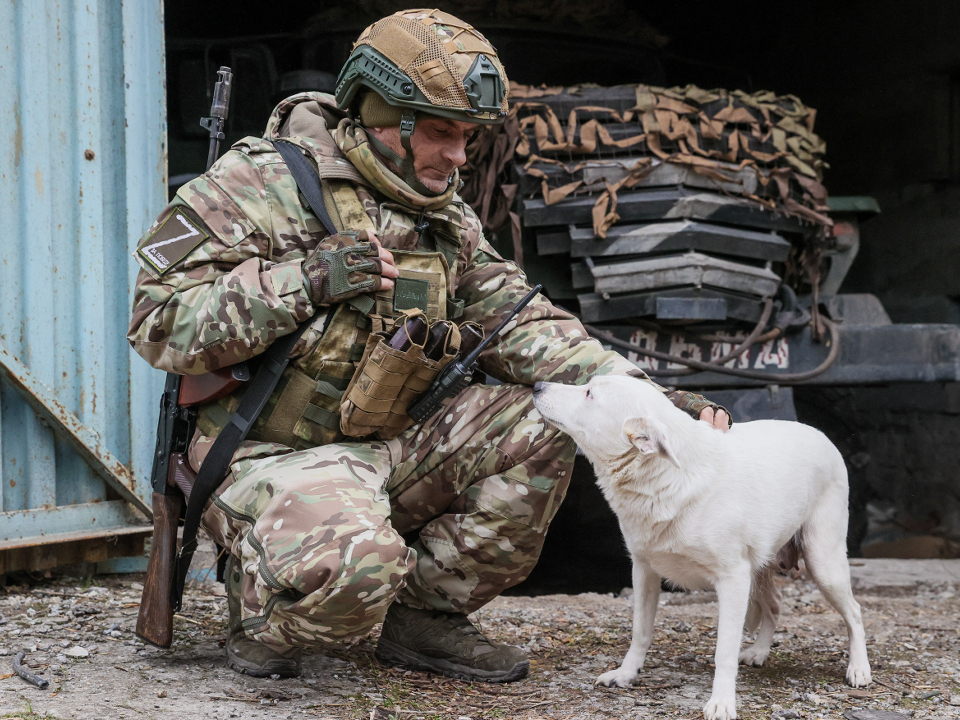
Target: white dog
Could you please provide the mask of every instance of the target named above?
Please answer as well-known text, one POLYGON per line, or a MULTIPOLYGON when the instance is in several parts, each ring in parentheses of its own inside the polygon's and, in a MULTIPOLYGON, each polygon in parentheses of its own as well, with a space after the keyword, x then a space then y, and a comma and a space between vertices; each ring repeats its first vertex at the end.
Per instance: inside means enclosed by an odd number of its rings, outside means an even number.
POLYGON ((628 377, 597 377, 584 386, 536 383, 533 402, 543 417, 573 438, 594 467, 600 488, 616 513, 633 563, 633 639, 620 668, 598 676, 599 685, 626 687, 636 680, 651 642, 662 576, 688 589, 715 587, 718 596, 719 614, 713 688, 703 714, 708 720, 737 718, 735 687, 738 662, 762 666, 770 651, 781 599, 773 578, 778 550, 796 537, 809 570, 827 601, 838 611, 847 625, 850 647, 846 679, 855 688, 872 682, 860 609, 851 592, 846 543, 848 478, 841 454, 821 432, 799 423, 769 420, 737 424, 726 434, 703 422, 693 422, 650 383, 628 377), (750 636, 757 632, 754 644, 740 653, 744 624, 750 636))

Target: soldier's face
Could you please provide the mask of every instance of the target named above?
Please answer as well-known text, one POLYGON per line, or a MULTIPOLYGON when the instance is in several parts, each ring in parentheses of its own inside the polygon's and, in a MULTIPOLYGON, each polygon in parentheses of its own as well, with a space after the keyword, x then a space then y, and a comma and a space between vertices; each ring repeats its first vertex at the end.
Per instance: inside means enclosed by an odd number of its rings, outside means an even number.
MULTIPOLYGON (((414 154, 414 171, 421 183, 433 192, 441 193, 447 190, 450 177, 456 169, 466 162, 465 147, 479 128, 477 124, 430 116, 418 115, 411 143, 414 154)), ((400 142, 400 128, 369 128, 371 133, 403 159, 406 153, 400 142)), ((387 159, 381 158, 394 172, 399 173, 399 169, 387 159)))

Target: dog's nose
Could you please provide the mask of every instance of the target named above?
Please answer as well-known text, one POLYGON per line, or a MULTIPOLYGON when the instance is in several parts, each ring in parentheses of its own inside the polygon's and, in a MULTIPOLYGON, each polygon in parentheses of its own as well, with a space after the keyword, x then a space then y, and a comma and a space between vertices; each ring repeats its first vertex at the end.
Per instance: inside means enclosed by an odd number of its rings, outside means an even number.
POLYGON ((545 382, 539 381, 534 384, 533 389, 534 394, 539 394, 545 387, 545 382))

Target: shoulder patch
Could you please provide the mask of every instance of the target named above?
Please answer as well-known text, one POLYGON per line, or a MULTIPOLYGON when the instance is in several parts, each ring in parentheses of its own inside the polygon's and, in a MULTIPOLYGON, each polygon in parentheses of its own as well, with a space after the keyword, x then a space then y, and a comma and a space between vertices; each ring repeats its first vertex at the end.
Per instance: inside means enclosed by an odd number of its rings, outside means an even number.
POLYGON ((205 230, 178 208, 177 208, 149 235, 143 241, 137 251, 141 258, 162 275, 183 260, 189 253, 210 236, 205 230))

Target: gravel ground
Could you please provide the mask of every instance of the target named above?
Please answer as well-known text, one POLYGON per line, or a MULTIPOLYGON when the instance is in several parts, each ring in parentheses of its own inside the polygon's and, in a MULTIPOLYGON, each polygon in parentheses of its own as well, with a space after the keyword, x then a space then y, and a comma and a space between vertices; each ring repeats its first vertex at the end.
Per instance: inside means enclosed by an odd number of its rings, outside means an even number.
MULTIPOLYGON (((372 655, 377 631, 364 638, 323 648, 305 657, 303 678, 283 681, 259 680, 233 673, 224 664, 222 647, 226 621, 226 605, 220 585, 194 586, 176 623, 175 646, 168 652, 141 645, 133 635, 140 587, 137 576, 105 576, 86 580, 62 579, 0 588, 0 717, 109 719, 334 718, 470 719, 509 718, 568 720, 664 717, 699 718, 712 682, 717 606, 713 592, 662 593, 652 651, 637 686, 626 690, 594 687, 596 675, 617 666, 631 639, 629 590, 617 596, 593 594, 500 598, 474 617, 495 639, 523 646, 532 656, 532 673, 524 681, 504 686, 471 684, 378 666, 372 655), (26 649, 28 666, 51 682, 47 690, 36 689, 11 673, 13 656, 26 649)), ((784 606, 773 654, 764 668, 741 668, 738 685, 740 718, 849 718, 853 720, 892 720, 897 717, 958 718, 960 714, 960 561, 853 560, 855 591, 863 609, 875 684, 862 691, 843 686, 847 642, 841 619, 804 578, 783 578, 784 606)))

